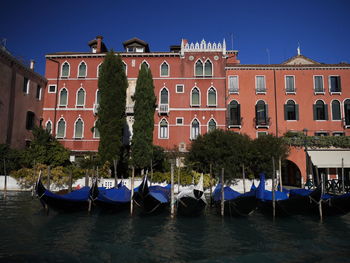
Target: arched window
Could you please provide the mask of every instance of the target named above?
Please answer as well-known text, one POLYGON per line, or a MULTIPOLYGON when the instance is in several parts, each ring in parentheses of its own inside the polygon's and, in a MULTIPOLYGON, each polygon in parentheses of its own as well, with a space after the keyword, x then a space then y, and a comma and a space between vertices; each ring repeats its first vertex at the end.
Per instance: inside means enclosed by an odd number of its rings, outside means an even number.
POLYGON ((64 119, 63 118, 59 120, 57 127, 57 132, 56 137, 59 138, 63 138, 65 137, 66 127, 66 123, 64 119))
POLYGON ((208 132, 210 132, 216 129, 216 123, 214 119, 211 119, 208 124, 208 132))
POLYGON ((46 125, 46 129, 51 135, 52 131, 52 122, 51 121, 47 121, 46 125))
POLYGON ((102 67, 102 63, 98 65, 97 70, 97 78, 99 78, 101 71, 102 67))
POLYGON ((140 70, 141 69, 143 65, 144 67, 145 65, 146 69, 149 69, 149 64, 145 61, 143 61, 140 66, 140 70))
POLYGON ((77 139, 83 138, 83 121, 79 118, 75 123, 75 127, 74 132, 75 130, 74 134, 74 138, 78 138, 77 139))
POLYGON ((350 125, 350 99, 346 99, 344 102, 344 111, 345 121, 345 125, 348 125, 346 126, 350 125))
POLYGON ((96 126, 96 121, 93 128, 93 138, 100 138, 100 133, 97 127, 96 126))
POLYGON ((127 65, 123 60, 123 69, 125 73, 126 76, 127 74, 127 65))
POLYGON ((168 122, 164 119, 162 119, 159 126, 160 126, 159 138, 163 139, 167 139, 168 137, 168 122))
POLYGON ((77 99, 76 103, 77 107, 83 107, 85 104, 85 92, 83 88, 80 88, 77 93, 77 99))
POLYGON ((208 91, 208 106, 216 106, 216 90, 214 88, 210 88, 208 91))
POLYGON ((161 91, 160 102, 160 104, 167 104, 169 103, 168 94, 168 90, 165 88, 164 87, 161 91))
POLYGON ((195 76, 203 76, 203 64, 201 60, 198 60, 195 65, 195 76))
POLYGON ((78 69, 78 77, 82 78, 86 77, 87 67, 85 62, 81 62, 78 69))
POLYGON ((260 100, 259 100, 256 105, 256 125, 268 125, 268 106, 264 101, 260 100))
POLYGON ((191 106, 200 106, 200 93, 198 88, 196 87, 192 89, 191 94, 191 106))
POLYGON ((165 62, 163 62, 161 66, 161 73, 160 75, 164 77, 169 76, 169 65, 165 62))
POLYGON ((212 73, 212 65, 211 61, 208 60, 205 62, 204 69, 205 76, 210 76, 214 75, 212 73))
POLYGON ((194 119, 191 125, 191 139, 193 139, 193 140, 197 138, 200 133, 200 127, 199 123, 197 119, 194 119))
POLYGON ((318 100, 313 106, 314 120, 328 120, 328 115, 327 104, 325 104, 322 100, 318 100))
POLYGON ((240 104, 236 101, 234 100, 230 102, 229 107, 229 125, 232 126, 239 126, 241 125, 241 121, 240 104))
POLYGON ((338 100, 334 100, 332 103, 332 120, 341 120, 341 116, 340 103, 338 100))
POLYGON ((69 77, 70 70, 70 66, 69 66, 68 62, 65 62, 62 66, 61 77, 67 78, 68 77, 69 77))
POLYGON ((63 107, 67 106, 68 100, 68 92, 66 88, 64 88, 60 91, 60 95, 59 106, 63 107))
POLYGON ((288 100, 286 104, 285 103, 284 108, 285 120, 297 120, 299 119, 298 106, 293 100, 288 100))

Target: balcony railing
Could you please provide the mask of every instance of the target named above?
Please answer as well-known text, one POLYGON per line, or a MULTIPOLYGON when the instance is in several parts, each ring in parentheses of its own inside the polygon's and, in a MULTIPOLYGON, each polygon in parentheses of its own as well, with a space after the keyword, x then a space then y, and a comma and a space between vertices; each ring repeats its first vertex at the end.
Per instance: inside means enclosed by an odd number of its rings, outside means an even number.
POLYGON ((350 118, 345 118, 341 119, 343 120, 344 127, 346 128, 350 128, 350 118))
POLYGON ((267 118, 262 119, 258 118, 259 119, 255 118, 254 117, 254 121, 256 128, 268 128, 270 126, 271 122, 269 117, 267 118))
POLYGON ((227 120, 227 124, 229 128, 241 128, 242 124, 242 122, 243 118, 241 117, 242 118, 232 120, 228 118, 227 120))
POLYGON ((168 114, 169 112, 169 105, 167 104, 160 104, 159 107, 159 114, 168 114))

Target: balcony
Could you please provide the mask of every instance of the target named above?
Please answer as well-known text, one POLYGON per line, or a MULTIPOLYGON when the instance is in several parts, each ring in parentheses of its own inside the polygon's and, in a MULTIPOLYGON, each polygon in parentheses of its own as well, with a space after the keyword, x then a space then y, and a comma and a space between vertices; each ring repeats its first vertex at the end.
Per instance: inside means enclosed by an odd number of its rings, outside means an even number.
POLYGON ((254 118, 254 121, 256 128, 269 128, 270 124, 271 126, 271 121, 269 117, 267 118, 254 118))
POLYGON ((350 118, 342 118, 343 122, 344 128, 350 128, 350 118))
POLYGON ((228 128, 241 128, 242 124, 243 117, 241 117, 237 119, 231 119, 227 118, 227 122, 228 128))
POLYGON ((134 106, 132 105, 127 105, 126 108, 125 112, 127 116, 135 115, 134 114, 134 106))
POLYGON ((167 104, 160 104, 159 106, 158 113, 159 111, 159 115, 168 115, 169 111, 169 105, 167 104))
POLYGON ((98 112, 99 104, 93 104, 93 113, 95 116, 98 112))

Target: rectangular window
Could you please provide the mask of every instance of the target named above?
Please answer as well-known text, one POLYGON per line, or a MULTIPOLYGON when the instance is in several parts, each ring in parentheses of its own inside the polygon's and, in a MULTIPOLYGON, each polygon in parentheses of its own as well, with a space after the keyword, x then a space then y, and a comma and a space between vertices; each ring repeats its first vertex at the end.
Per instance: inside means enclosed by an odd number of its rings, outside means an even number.
POLYGON ((176 119, 176 125, 183 125, 184 121, 184 118, 183 117, 179 117, 177 118, 176 119))
POLYGON ((32 130, 34 126, 35 116, 34 112, 29 111, 27 112, 26 121, 26 129, 28 130, 32 130))
POLYGON ((41 94, 42 90, 40 85, 37 85, 36 95, 36 99, 41 100, 41 94))
POLYGON ((330 76, 329 78, 330 92, 333 93, 340 93, 341 91, 341 83, 340 76, 330 76))
POLYGON ((176 93, 184 93, 184 85, 182 84, 177 84, 176 87, 176 93))
POLYGON ((49 85, 48 89, 48 93, 56 93, 56 85, 49 85))
POLYGON ((320 132, 315 132, 315 136, 327 136, 330 134, 328 132, 318 131, 320 132))
POLYGON ((269 133, 265 131, 261 131, 263 132, 257 132, 257 138, 264 136, 265 136, 269 133))
POLYGON ((239 76, 229 76, 229 93, 239 93, 238 77, 239 76))
POLYGON ((314 76, 314 92, 317 93, 324 93, 323 78, 323 76, 314 76))
POLYGON ((265 76, 256 76, 256 93, 266 93, 265 80, 265 76))
POLYGON ((29 94, 29 79, 25 77, 24 78, 23 87, 23 91, 25 94, 29 94))
POLYGON ((345 135, 344 132, 333 132, 333 136, 344 136, 345 135))
POLYGON ((295 85, 294 76, 286 76, 285 79, 285 83, 286 93, 295 93, 295 85))

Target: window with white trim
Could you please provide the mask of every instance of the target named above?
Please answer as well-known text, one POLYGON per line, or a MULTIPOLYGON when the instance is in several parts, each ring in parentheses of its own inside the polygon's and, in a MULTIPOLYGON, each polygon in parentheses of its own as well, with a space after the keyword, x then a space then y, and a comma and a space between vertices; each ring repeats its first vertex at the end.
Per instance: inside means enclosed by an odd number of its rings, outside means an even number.
POLYGON ((75 123, 75 130, 74 130, 75 132, 74 137, 75 139, 79 139, 83 138, 83 121, 79 118, 75 123))
POLYGON ((54 85, 49 85, 48 88, 48 93, 56 93, 56 87, 58 86, 54 85))
POLYGON ((330 76, 329 79, 329 86, 330 86, 329 88, 331 93, 340 93, 341 91, 341 81, 340 76, 330 76))
POLYGON ((57 126, 57 132, 56 137, 59 138, 64 138, 65 136, 66 127, 66 123, 64 119, 60 119, 57 126))
POLYGON ((229 89, 229 93, 239 93, 238 76, 229 76, 228 79, 229 89))
POLYGON ((63 88, 60 92, 59 106, 62 107, 66 107, 68 102, 68 92, 66 88, 63 88))
POLYGON ((161 65, 161 72, 160 76, 162 77, 166 77, 169 76, 169 65, 165 62, 164 61, 161 65))
POLYGON ((203 72, 204 74, 203 69, 203 64, 201 60, 198 60, 195 64, 195 76, 202 76, 204 75, 203 72))
POLYGON ((314 114, 314 120, 328 120, 328 111, 327 104, 325 104, 322 100, 318 100, 313 106, 314 114))
POLYGON ((46 125, 46 129, 51 135, 52 131, 52 123, 49 119, 49 121, 47 121, 46 125))
POLYGON ((204 72, 205 76, 212 76, 213 74, 213 69, 212 62, 209 60, 207 60, 204 65, 204 72))
POLYGON ((344 110, 345 124, 346 126, 350 126, 350 99, 346 99, 344 102, 344 110))
POLYGON ((42 90, 41 86, 39 85, 37 85, 36 95, 36 99, 41 100, 42 90))
POLYGON ((191 128, 191 139, 194 140, 199 136, 200 132, 200 127, 199 123, 197 119, 195 119, 192 121, 191 128))
POLYGON ((184 93, 184 85, 182 84, 177 84, 176 87, 176 93, 184 93))
POLYGON ((317 93, 324 93, 323 77, 324 76, 314 76, 314 92, 317 93))
POLYGON ((184 121, 184 118, 182 117, 177 117, 176 120, 176 125, 183 125, 184 121))
POLYGON ((196 87, 192 89, 191 94, 191 106, 200 106, 200 93, 198 88, 196 87))
POLYGON ((285 85, 286 93, 295 93, 295 80, 294 76, 285 76, 285 85))
POLYGON ((81 62, 78 69, 78 77, 81 78, 85 78, 87 73, 87 67, 85 62, 81 62))
POLYGON ((212 86, 208 91, 208 106, 216 106, 216 98, 217 96, 216 91, 212 86))
POLYGON ((299 118, 299 109, 298 104, 297 104, 292 100, 288 100, 284 107, 285 120, 298 120, 299 118))
POLYGON ((208 124, 208 132, 214 131, 216 128, 216 123, 214 119, 211 119, 208 124))
POLYGON ((29 94, 29 88, 30 82, 28 78, 24 77, 23 87, 23 91, 25 94, 29 94))
POLYGON ((167 139, 168 137, 168 122, 164 119, 162 119, 159 125, 159 130, 160 128, 159 134, 159 138, 163 139, 167 139))
POLYGON ((331 105, 332 109, 332 120, 341 120, 341 111, 340 102, 337 100, 333 100, 331 105))
POLYGON ((256 76, 256 93, 266 93, 265 78, 265 76, 256 76))
POLYGON ((85 103, 85 92, 83 88, 80 88, 77 93, 77 97, 76 106, 79 107, 84 107, 85 103))
POLYGON ((69 62, 65 62, 62 66, 61 75, 62 78, 68 78, 69 76, 70 71, 70 67, 68 63, 69 62))

